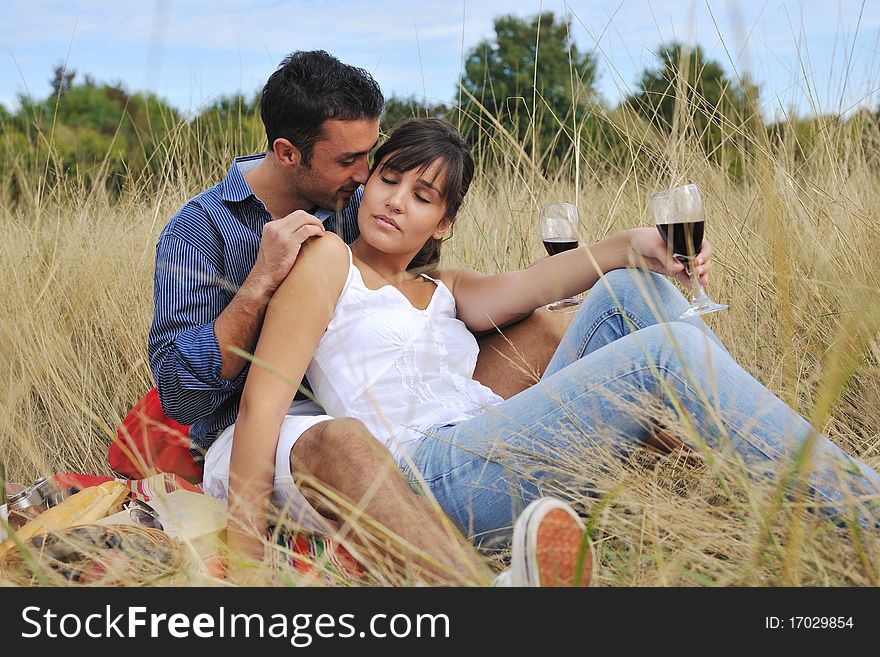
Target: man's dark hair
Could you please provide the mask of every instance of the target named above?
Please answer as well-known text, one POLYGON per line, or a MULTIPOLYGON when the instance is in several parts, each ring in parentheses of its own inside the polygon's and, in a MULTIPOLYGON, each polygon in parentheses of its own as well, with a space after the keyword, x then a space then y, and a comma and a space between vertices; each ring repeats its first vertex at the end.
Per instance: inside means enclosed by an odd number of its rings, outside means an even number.
POLYGON ((366 70, 345 64, 325 51, 297 51, 286 57, 264 85, 261 97, 261 117, 265 127, 270 152, 276 139, 285 138, 301 151, 303 165, 309 166, 314 145, 322 138, 323 124, 327 119, 348 120, 380 118, 384 104, 384 99, 378 84, 366 70))
MULTIPOLYGON (((404 120, 393 128, 387 140, 376 150, 371 175, 379 168, 387 168, 402 173, 414 170, 424 171, 439 159, 443 164, 444 182, 439 195, 445 204, 445 217, 453 224, 471 183, 475 167, 468 145, 458 131, 448 123, 440 119, 414 118, 404 120)), ((434 268, 440 260, 442 240, 431 237, 409 264, 408 270, 434 268)))

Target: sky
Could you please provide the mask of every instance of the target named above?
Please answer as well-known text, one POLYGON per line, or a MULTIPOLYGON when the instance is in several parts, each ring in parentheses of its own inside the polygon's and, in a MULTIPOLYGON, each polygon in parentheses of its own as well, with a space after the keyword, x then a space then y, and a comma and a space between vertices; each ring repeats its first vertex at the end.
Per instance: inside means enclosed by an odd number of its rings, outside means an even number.
POLYGON ((730 75, 746 72, 760 85, 763 112, 769 117, 784 113, 850 112, 863 105, 875 110, 880 103, 880 0, 503 0, 309 0, 246 2, 239 0, 6 0, 0 29, 0 103, 15 110, 19 94, 41 99, 49 93, 51 73, 59 63, 102 82, 121 82, 131 91, 150 90, 184 112, 195 112, 218 97, 239 92, 252 97, 286 54, 295 50, 325 49, 345 62, 370 70, 386 94, 449 102, 454 99, 465 54, 481 40, 493 36, 493 18, 503 13, 525 18, 544 10, 571 16, 572 37, 580 51, 594 51, 598 64, 598 91, 611 106, 636 89, 641 71, 656 64, 655 50, 659 43, 673 39, 701 46, 709 57, 720 62, 730 75))

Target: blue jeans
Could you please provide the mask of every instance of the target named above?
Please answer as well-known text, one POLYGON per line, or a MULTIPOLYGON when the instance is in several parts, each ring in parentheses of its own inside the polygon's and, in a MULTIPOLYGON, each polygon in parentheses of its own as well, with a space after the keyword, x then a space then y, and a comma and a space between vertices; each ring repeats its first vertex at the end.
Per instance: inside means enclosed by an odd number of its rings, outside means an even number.
MULTIPOLYGON (((816 504, 841 517, 850 517, 849 495, 868 496, 880 492, 880 476, 839 449, 741 367, 701 319, 676 320, 688 303, 671 282, 657 274, 625 269, 610 272, 588 293, 539 383, 469 420, 432 429, 409 451, 418 479, 410 467, 404 468, 413 485, 427 486, 442 508, 464 533, 485 546, 509 541, 513 521, 526 504, 544 494, 564 495, 572 489, 571 463, 582 464, 588 459, 598 459, 598 469, 609 452, 625 456, 651 436, 665 418, 675 424, 677 434, 688 446, 709 458, 731 455, 750 476, 774 476, 781 465, 792 467, 797 450, 811 436, 809 489, 816 504)), ((575 485, 588 495, 593 493, 579 476, 575 485)), ((862 524, 874 524, 873 512, 858 517, 862 524)))

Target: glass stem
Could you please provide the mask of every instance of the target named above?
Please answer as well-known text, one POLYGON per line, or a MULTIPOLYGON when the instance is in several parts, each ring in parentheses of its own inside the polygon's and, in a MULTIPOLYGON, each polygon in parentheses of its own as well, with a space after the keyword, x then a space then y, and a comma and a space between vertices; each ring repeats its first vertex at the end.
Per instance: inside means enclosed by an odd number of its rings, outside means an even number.
POLYGON ((682 258, 681 261, 685 268, 686 272, 690 278, 692 283, 689 300, 691 305, 694 306, 708 303, 710 301, 703 287, 699 281, 699 277, 694 272, 691 267, 691 262, 687 259, 682 258))

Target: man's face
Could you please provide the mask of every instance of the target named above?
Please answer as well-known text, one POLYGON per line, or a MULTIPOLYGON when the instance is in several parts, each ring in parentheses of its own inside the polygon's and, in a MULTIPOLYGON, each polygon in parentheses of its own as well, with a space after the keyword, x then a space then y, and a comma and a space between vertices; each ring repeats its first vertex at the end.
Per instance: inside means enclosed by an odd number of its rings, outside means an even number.
POLYGON ((334 210, 347 204, 353 192, 369 178, 367 155, 378 139, 379 119, 361 119, 352 121, 328 120, 323 123, 323 136, 314 146, 309 167, 301 165, 295 170, 292 181, 294 193, 312 203, 327 209, 334 210))

